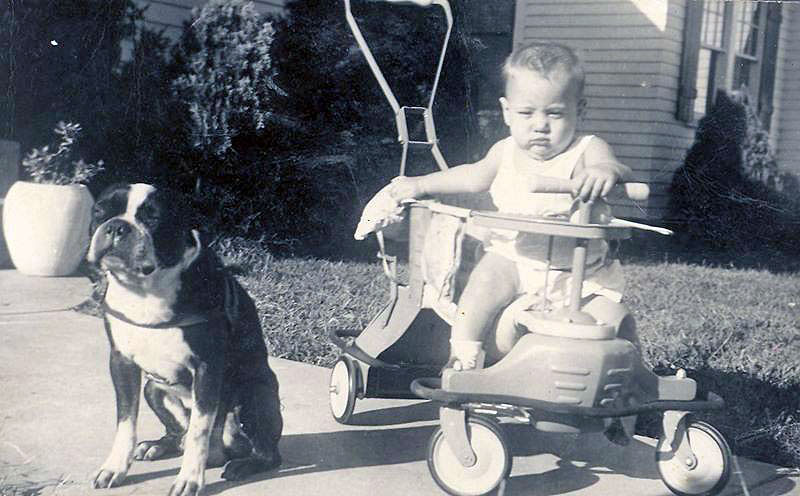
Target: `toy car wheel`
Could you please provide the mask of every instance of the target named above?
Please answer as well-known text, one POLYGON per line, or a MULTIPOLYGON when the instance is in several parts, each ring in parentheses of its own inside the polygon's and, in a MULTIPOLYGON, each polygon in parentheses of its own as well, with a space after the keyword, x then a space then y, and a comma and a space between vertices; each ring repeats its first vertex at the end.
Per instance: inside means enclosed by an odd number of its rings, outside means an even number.
POLYGON ((478 416, 472 416, 467 419, 467 435, 477 460, 473 466, 465 467, 452 451, 445 438, 443 430, 439 427, 431 437, 428 450, 428 466, 433 478, 438 485, 449 494, 459 496, 474 496, 486 494, 496 488, 510 474, 512 459, 503 432, 495 422, 478 416))
POLYGON ((709 496, 718 494, 724 489, 730 477, 731 469, 731 453, 728 445, 724 438, 713 426, 701 421, 689 421, 686 428, 686 434, 696 461, 688 460, 680 460, 674 456, 670 456, 671 450, 661 451, 665 440, 660 438, 656 451, 656 462, 659 473, 665 485, 674 493, 679 496, 697 496, 704 495, 709 496))
POLYGON ((350 357, 342 355, 336 362, 331 372, 329 390, 329 402, 331 413, 336 421, 343 424, 349 424, 354 410, 357 394, 359 369, 350 357))

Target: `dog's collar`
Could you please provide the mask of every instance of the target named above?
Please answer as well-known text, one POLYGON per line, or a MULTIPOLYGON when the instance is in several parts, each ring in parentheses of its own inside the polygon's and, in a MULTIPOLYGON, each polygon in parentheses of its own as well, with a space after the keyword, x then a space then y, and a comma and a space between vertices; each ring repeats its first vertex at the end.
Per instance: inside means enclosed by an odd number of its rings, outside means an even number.
POLYGON ((155 329, 162 329, 180 327, 186 327, 208 322, 209 318, 204 315, 194 313, 186 314, 179 314, 169 320, 153 324, 144 324, 133 321, 122 313, 109 307, 105 301, 101 305, 104 312, 125 323, 139 327, 155 329))

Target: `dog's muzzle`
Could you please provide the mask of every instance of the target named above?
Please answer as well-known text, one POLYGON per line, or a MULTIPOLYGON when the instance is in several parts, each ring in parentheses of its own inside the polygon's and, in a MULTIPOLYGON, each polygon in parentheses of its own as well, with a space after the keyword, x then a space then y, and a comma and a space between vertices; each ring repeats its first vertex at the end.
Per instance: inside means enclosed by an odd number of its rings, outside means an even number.
POLYGON ((100 225, 93 234, 90 247, 86 257, 88 262, 95 264, 100 264, 111 270, 124 270, 142 276, 147 276, 155 270, 156 265, 149 255, 153 251, 147 247, 150 245, 148 236, 137 226, 121 218, 112 218, 100 225))

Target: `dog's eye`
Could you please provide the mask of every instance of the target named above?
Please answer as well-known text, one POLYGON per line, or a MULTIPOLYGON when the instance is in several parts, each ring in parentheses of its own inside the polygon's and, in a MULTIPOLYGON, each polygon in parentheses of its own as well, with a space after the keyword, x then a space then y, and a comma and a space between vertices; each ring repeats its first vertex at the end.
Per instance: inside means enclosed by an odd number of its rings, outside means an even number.
POLYGON ((101 205, 98 204, 94 206, 93 210, 93 214, 95 218, 100 218, 106 215, 106 209, 101 205))
POLYGON ((139 210, 136 215, 137 220, 149 228, 154 229, 159 224, 160 218, 160 213, 156 209, 151 207, 147 205, 143 205, 139 210))

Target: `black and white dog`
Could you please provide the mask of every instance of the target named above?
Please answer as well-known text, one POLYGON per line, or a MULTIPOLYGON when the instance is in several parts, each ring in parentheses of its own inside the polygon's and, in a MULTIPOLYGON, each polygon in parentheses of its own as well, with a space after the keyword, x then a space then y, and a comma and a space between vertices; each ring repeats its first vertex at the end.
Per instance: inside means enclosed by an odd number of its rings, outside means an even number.
POLYGON ((202 244, 198 231, 192 228, 190 211, 174 194, 143 184, 110 186, 95 202, 92 235, 87 261, 108 280, 103 305, 106 332, 110 343, 110 369, 117 401, 117 430, 109 456, 90 480, 94 488, 118 486, 124 479, 133 460, 153 460, 183 452, 182 465, 170 491, 169 496, 196 495, 203 488, 205 466, 224 466, 223 478, 234 481, 280 465, 278 443, 282 429, 277 379, 270 367, 254 302, 239 284, 224 268, 219 259, 202 244), (166 428, 166 434, 160 440, 137 442, 136 426, 141 384, 144 376, 144 398, 166 428))

